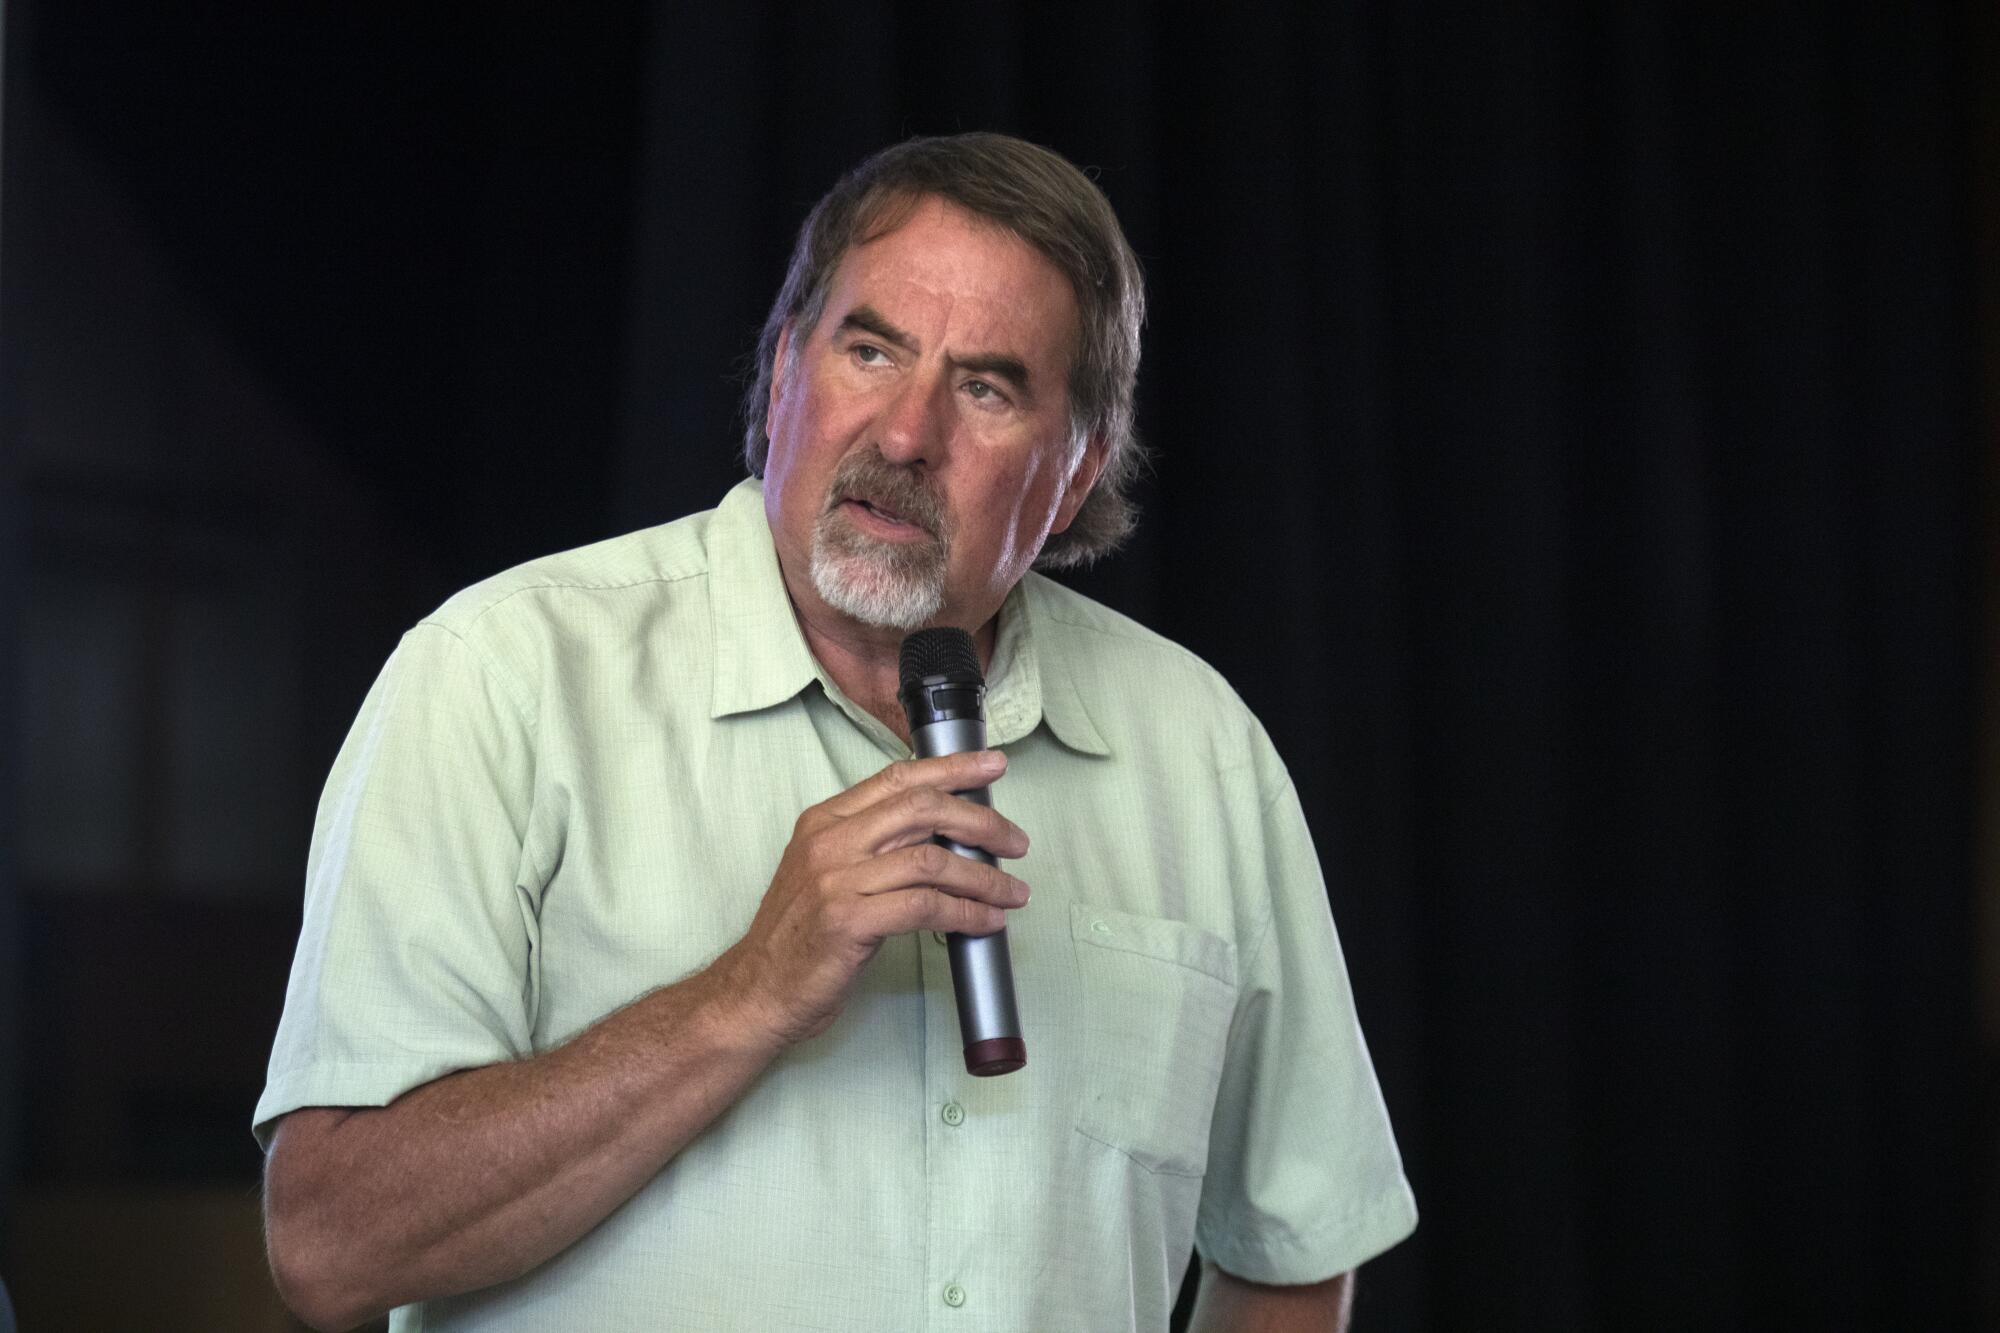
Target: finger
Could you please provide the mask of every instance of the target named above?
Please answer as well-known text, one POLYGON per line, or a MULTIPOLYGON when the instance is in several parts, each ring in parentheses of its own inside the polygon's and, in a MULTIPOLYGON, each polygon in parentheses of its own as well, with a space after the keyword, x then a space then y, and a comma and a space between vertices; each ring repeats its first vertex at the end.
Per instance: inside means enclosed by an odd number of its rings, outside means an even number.
POLYGON ((930 842, 892 852, 852 865, 838 875, 832 886, 839 893, 874 896, 915 889, 936 889, 953 896, 988 903, 997 907, 1012 908, 1024 905, 1030 897, 1028 885, 1015 876, 930 842))
POLYGON ((922 786, 945 791, 965 790, 988 785, 1006 772, 1006 756, 997 750, 982 750, 924 759, 901 760, 890 764, 871 777, 821 803, 819 808, 841 818, 850 817, 897 793, 922 786))
POLYGON ((932 889, 920 888, 906 892, 887 894, 866 900, 861 914, 871 935, 882 937, 924 930, 980 936, 993 934, 1006 926, 1006 913, 1000 908, 932 889))
POLYGON ((1024 830, 994 810, 933 787, 917 787, 892 795, 846 820, 838 831, 841 841, 858 858, 925 843, 938 833, 962 845, 980 848, 998 857, 1017 858, 1025 855, 1031 845, 1024 830))

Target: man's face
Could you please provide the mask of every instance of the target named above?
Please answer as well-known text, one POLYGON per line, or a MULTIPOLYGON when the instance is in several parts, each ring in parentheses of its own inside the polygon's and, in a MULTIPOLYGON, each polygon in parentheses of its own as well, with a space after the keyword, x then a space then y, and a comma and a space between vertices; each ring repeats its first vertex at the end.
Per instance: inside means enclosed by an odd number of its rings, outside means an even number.
POLYGON ((1025 241, 948 203, 927 198, 893 231, 850 249, 835 274, 817 327, 789 330, 779 348, 769 411, 765 504, 789 590, 801 613, 817 623, 824 614, 899 630, 935 622, 976 630, 1028 570, 1049 534, 1067 528, 1097 472, 1100 450, 1074 447, 1066 379, 1078 332, 1075 300, 1061 271, 1025 241))

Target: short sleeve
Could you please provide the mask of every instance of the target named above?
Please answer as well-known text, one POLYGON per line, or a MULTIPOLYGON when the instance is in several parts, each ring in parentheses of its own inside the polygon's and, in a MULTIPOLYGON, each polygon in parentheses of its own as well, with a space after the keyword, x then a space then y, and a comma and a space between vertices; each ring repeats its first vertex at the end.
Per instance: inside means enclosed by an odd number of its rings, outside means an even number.
POLYGON ((522 871, 534 780, 532 732, 521 705, 465 642, 442 626, 425 623, 407 633, 371 690, 337 758, 318 809, 308 866, 303 925, 263 1094, 254 1113, 254 1131, 267 1149, 274 1120, 300 1106, 383 1106, 403 1092, 452 1072, 524 1056, 530 1051, 534 1003, 535 919, 522 871))
POLYGON ((1264 803, 1262 822, 1271 916, 1259 937, 1245 948, 1239 993, 1211 1134, 1195 1243, 1202 1256, 1234 1275, 1253 1282, 1296 1284, 1321 1281, 1351 1269, 1400 1241, 1415 1228, 1416 1210, 1361 1030, 1322 878, 1296 792, 1279 767, 1277 792, 1264 803))

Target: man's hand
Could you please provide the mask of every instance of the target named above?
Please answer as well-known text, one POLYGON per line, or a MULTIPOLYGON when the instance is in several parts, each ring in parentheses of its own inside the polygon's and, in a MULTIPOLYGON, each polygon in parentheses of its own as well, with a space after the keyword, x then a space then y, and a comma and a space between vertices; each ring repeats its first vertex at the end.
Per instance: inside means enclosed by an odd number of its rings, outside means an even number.
POLYGON ((383 1108, 308 1107, 284 1117, 266 1167, 266 1219, 272 1265, 285 1301, 317 1328, 345 1328, 395 1305, 468 1291, 518 1276, 571 1244, 644 1184, 740 1095, 785 1045, 819 1033, 837 1016, 861 968, 889 935, 923 929, 991 934, 1028 894, 1012 876, 929 844, 934 833, 1011 858, 1025 853, 1028 839, 1013 823, 949 792, 987 785, 1005 769, 999 754, 972 753, 900 763, 804 813, 748 933, 708 969, 641 997, 554 1050, 527 1059, 463 1071, 414 1089, 383 1108))
POLYGON ((748 932, 711 969, 726 989, 739 996, 749 1017, 787 1044, 818 1036, 837 1018, 861 970, 889 936, 923 930, 985 935, 1003 928, 1006 910, 1028 901, 1028 886, 1009 874, 936 845, 933 834, 1010 859, 1025 855, 1029 841, 1022 830, 996 812, 950 793, 989 785, 1005 771, 1005 758, 995 750, 896 762, 874 776, 803 812, 748 932))

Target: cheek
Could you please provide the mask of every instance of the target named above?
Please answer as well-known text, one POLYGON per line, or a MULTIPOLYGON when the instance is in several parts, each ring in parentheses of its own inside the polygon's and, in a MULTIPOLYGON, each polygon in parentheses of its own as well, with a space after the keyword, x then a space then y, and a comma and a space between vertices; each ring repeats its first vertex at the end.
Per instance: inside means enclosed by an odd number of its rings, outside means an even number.
POLYGON ((998 580, 1010 583, 1028 568, 1055 516, 1055 489, 1049 480, 1052 475, 1047 464, 1030 464, 1025 475, 1011 477, 1012 486, 999 483, 986 493, 987 501, 979 511, 986 526, 983 544, 994 558, 998 580))
POLYGON ((764 481, 766 511, 775 527, 782 519, 797 520, 801 507, 809 502, 811 459, 799 429, 804 422, 795 391, 779 394, 769 421, 770 449, 767 456, 764 481))
POLYGON ((815 447, 813 431, 821 416, 814 409, 809 386, 803 383, 804 371, 797 370, 775 396, 768 426, 771 446, 767 462, 767 480, 775 478, 782 484, 810 473, 814 465, 815 447))

